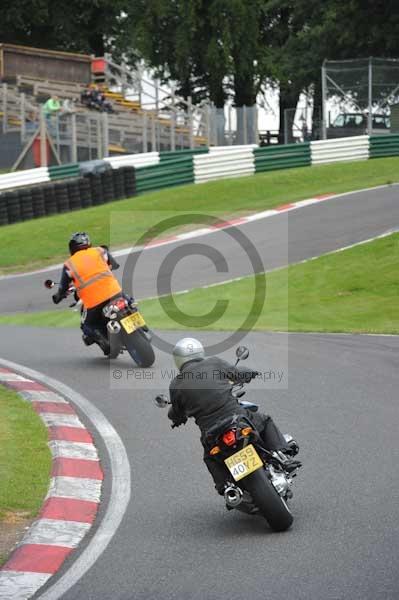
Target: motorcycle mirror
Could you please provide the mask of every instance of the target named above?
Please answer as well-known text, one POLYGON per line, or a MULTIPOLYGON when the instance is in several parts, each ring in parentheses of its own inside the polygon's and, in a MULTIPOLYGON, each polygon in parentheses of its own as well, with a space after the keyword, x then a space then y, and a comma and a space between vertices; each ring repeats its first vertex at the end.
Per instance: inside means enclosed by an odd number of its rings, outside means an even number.
POLYGON ((243 346, 239 346, 236 350, 236 355, 238 360, 245 360, 248 358, 249 354, 249 350, 247 347, 243 346))
POLYGON ((155 404, 160 408, 164 408, 168 403, 169 405, 169 401, 166 395, 162 394, 159 395, 155 397, 155 404))
POLYGON ((55 283, 55 282, 49 279, 47 279, 46 281, 45 279, 44 285, 46 288, 51 289, 54 287, 55 283))

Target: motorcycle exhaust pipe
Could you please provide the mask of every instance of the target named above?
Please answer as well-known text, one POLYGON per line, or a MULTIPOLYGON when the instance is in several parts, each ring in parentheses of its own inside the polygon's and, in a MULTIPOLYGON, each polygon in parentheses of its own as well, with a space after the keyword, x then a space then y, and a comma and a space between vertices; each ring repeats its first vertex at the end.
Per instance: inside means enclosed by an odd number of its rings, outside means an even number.
POLYGON ((242 502, 243 496, 241 489, 233 485, 231 485, 226 488, 224 492, 224 496, 226 504, 229 508, 236 508, 242 502))
POLYGON ((120 332, 121 328, 120 322, 113 320, 107 322, 107 328, 110 334, 117 334, 120 332))

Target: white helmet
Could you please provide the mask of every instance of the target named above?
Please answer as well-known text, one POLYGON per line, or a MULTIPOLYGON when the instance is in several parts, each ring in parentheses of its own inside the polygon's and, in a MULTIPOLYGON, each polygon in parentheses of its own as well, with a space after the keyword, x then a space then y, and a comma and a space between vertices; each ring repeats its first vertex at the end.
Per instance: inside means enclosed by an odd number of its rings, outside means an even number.
POLYGON ((205 358, 205 352, 203 346, 200 341, 194 338, 183 338, 177 342, 173 350, 173 355, 177 368, 180 370, 185 363, 192 360, 201 359, 205 358))

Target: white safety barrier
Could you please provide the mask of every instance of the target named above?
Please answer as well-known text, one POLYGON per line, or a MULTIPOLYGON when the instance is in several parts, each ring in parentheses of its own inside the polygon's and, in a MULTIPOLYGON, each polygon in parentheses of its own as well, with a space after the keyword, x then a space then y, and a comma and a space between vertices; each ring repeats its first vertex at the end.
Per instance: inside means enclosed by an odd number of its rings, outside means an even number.
POLYGON ((238 145, 220 146, 210 147, 208 152, 212 154, 217 153, 223 153, 231 151, 232 152, 249 149, 257 148, 258 146, 255 144, 252 144, 248 145, 238 145))
POLYGON ((133 166, 137 168, 158 164, 160 161, 160 157, 159 152, 148 152, 150 153, 135 154, 119 156, 108 157, 103 160, 109 163, 115 169, 126 166, 133 166))
POLYGON ((209 154, 195 155, 193 158, 195 183, 201 183, 212 180, 244 176, 249 175, 253 175, 255 171, 255 163, 252 146, 245 146, 243 147, 230 147, 226 150, 215 149, 211 149, 209 154))
POLYGON ((23 186, 32 185, 48 181, 50 180, 49 172, 47 166, 5 174, 0 176, 0 190, 10 189, 23 186))
POLYGON ((369 136, 363 135, 346 138, 338 138, 329 140, 313 141, 310 143, 311 151, 311 165, 338 162, 360 160, 367 160, 369 157, 369 136))

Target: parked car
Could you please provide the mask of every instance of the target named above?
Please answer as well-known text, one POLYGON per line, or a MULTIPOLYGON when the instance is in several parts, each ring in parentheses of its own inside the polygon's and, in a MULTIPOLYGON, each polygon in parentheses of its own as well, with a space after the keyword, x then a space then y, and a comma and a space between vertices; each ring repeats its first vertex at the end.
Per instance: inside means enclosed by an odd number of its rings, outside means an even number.
MULTIPOLYGON (((349 137, 352 136, 368 134, 368 114, 358 113, 340 113, 327 130, 327 138, 349 137)), ((377 135, 390 133, 390 118, 388 115, 380 114, 372 114, 372 129, 371 134, 377 135)))

